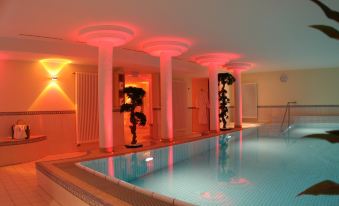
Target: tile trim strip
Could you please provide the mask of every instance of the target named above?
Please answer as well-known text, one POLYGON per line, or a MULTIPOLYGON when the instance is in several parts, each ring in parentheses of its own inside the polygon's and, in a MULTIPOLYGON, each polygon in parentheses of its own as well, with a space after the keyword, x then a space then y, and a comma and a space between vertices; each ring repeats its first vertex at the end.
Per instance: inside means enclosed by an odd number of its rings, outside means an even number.
MULTIPOLYGON (((298 108, 313 108, 311 107, 320 108, 339 108, 339 105, 291 105, 292 109, 293 107, 298 108)), ((258 105, 257 108, 284 108, 287 106, 285 105, 258 105)), ((235 106, 231 105, 233 106, 228 106, 228 108, 235 108, 235 106)))
MULTIPOLYGON (((293 107, 298 108, 309 108, 314 107, 318 108, 323 107, 327 108, 328 107, 334 108, 339 107, 339 105, 291 105, 292 109, 293 107)), ((284 108, 287 106, 285 105, 259 105, 258 108, 284 108)))
POLYGON ((66 114, 75 114, 75 110, 66 110, 64 111, 25 111, 9 112, 0 112, 0 116, 8 116, 25 115, 49 115, 66 114))

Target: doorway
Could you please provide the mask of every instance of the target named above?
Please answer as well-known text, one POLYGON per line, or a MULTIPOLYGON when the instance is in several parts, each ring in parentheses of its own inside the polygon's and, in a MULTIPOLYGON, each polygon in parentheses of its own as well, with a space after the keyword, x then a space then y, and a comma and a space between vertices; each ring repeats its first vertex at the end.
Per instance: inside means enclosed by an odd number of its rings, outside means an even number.
MULTIPOLYGON (((129 87, 130 86, 134 87, 143 88, 146 92, 145 96, 143 100, 143 105, 141 109, 144 113, 146 115, 147 121, 145 126, 141 126, 137 125, 137 141, 140 142, 146 141, 150 139, 150 125, 152 121, 152 115, 153 117, 152 110, 152 91, 151 93, 152 78, 151 74, 127 74, 129 73, 125 74, 125 87, 129 87)), ((125 111, 124 116, 124 138, 125 144, 129 144, 130 143, 132 139, 132 135, 129 127, 130 125, 130 113, 125 111)))
POLYGON ((193 78, 192 81, 192 101, 193 105, 192 116, 192 132, 202 132, 209 131, 209 97, 209 93, 208 78, 193 78))

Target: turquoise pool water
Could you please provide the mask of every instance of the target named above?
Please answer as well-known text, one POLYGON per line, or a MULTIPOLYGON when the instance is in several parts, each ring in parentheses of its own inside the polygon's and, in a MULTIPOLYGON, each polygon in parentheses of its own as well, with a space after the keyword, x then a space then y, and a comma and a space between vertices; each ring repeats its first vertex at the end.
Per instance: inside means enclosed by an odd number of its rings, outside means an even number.
POLYGON ((297 195, 311 186, 325 180, 339 181, 339 144, 332 144, 324 140, 303 138, 306 134, 323 133, 329 130, 339 129, 339 124, 300 124, 281 134, 278 125, 263 126, 258 128, 246 129, 242 131, 190 143, 125 155, 82 162, 80 164, 109 176, 113 176, 127 182, 167 196, 183 200, 198 205, 244 205, 248 206, 283 205, 339 205, 339 196, 321 195, 317 196, 309 195, 297 195))

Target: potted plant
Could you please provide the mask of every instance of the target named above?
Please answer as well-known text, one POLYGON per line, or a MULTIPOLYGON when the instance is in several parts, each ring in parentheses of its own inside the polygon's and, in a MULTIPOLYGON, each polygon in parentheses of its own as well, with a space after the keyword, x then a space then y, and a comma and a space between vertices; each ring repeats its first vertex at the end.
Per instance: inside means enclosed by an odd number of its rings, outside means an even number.
POLYGON ((220 130, 227 130, 227 128, 228 110, 227 105, 230 101, 230 100, 227 96, 226 84, 227 85, 231 85, 237 80, 229 73, 219 73, 218 76, 218 84, 220 88, 220 83, 222 86, 219 92, 218 91, 219 99, 219 121, 223 123, 222 128, 221 126, 220 130))
POLYGON ((137 143, 137 137, 136 133, 137 125, 144 126, 145 126, 147 120, 146 117, 141 108, 143 104, 143 97, 145 96, 145 92, 144 89, 135 87, 126 87, 123 89, 123 93, 127 95, 128 100, 123 104, 121 105, 120 112, 130 112, 130 121, 131 125, 129 126, 132 135, 132 139, 131 144, 124 145, 128 148, 133 148, 140 147, 143 145, 139 143, 137 143), (141 111, 136 111, 136 110, 139 106, 140 110, 141 111))

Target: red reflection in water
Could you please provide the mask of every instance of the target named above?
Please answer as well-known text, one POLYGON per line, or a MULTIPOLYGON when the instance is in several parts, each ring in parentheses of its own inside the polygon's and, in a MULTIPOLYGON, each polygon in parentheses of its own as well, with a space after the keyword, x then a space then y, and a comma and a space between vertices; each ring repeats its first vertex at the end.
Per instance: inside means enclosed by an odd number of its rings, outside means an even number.
POLYGON ((151 161, 147 161, 146 166, 147 164, 147 171, 149 172, 153 171, 154 167, 154 164, 152 159, 151 161))
POLYGON ((240 162, 240 164, 242 160, 243 146, 243 138, 242 131, 239 131, 239 150, 240 162))
POLYGON ((114 177, 114 166, 113 157, 109 157, 108 160, 108 173, 110 177, 114 177))
POLYGON ((244 178, 240 178, 242 177, 238 178, 232 178, 230 182, 230 184, 239 185, 247 185, 252 184, 248 179, 244 178))
POLYGON ((215 145, 216 149, 216 163, 218 166, 219 156, 219 140, 220 142, 219 138, 221 137, 217 137, 216 140, 216 144, 215 142, 216 146, 215 145))
POLYGON ((172 175, 173 171, 173 146, 171 146, 169 147, 168 162, 168 167, 169 175, 172 175))
POLYGON ((220 200, 218 201, 225 199, 224 195, 220 192, 218 192, 214 194, 211 192, 204 192, 200 195, 203 199, 212 200, 220 200))

